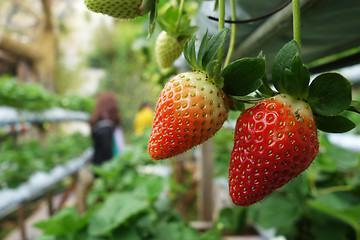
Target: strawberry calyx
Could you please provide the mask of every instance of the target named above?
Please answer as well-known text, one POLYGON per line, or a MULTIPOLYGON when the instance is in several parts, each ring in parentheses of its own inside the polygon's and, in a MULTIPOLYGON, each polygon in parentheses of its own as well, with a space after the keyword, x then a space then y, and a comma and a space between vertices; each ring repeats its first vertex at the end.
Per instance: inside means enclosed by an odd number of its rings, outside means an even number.
POLYGON ((156 6, 156 2, 157 4, 158 0, 142 0, 141 5, 139 7, 139 12, 140 16, 142 16, 151 11, 153 11, 156 6))
POLYGON ((214 82, 219 88, 223 88, 223 80, 222 76, 218 75, 219 69, 217 70, 218 64, 217 60, 213 60, 221 46, 223 45, 226 38, 230 30, 228 28, 224 28, 218 32, 210 38, 208 36, 208 30, 204 35, 201 41, 198 52, 196 54, 195 47, 196 37, 194 36, 186 42, 184 49, 184 56, 188 63, 192 68, 194 70, 202 71, 207 73, 209 77, 210 81, 214 82))
MULTIPOLYGON (((339 74, 334 72, 323 73, 319 75, 310 83, 310 74, 307 68, 303 63, 301 57, 300 48, 297 41, 293 40, 283 46, 275 58, 272 70, 272 78, 274 86, 280 94, 286 94, 307 103, 312 109, 318 129, 327 132, 333 132, 337 133, 346 132, 352 129, 356 126, 352 121, 340 114, 347 110, 351 111, 351 84, 346 78, 339 74)), ((259 88, 260 92, 263 89, 259 88)))
POLYGON ((191 26, 191 21, 189 17, 185 14, 181 13, 179 13, 180 9, 176 9, 172 6, 169 6, 164 13, 157 17, 157 21, 163 31, 164 31, 169 35, 175 38, 180 42, 188 39, 198 30, 198 26, 191 26), (180 19, 179 19, 178 15, 181 15, 180 19))

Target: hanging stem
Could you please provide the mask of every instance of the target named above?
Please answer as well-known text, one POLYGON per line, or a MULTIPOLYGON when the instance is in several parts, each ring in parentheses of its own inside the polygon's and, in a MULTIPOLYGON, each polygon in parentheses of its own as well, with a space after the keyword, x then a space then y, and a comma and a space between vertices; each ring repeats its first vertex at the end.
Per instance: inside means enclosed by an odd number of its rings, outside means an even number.
MULTIPOLYGON (((225 24, 225 0, 219 0, 219 14, 218 31, 219 31, 223 29, 225 24)), ((224 47, 223 44, 218 51, 217 57, 218 61, 217 71, 220 73, 223 59, 223 55, 224 47)))
POLYGON ((176 25, 176 31, 178 31, 180 26, 180 23, 182 15, 184 4, 185 0, 180 0, 179 11, 177 20, 176 25))
POLYGON ((292 0, 293 8, 293 35, 294 39, 298 44, 301 49, 301 33, 300 29, 301 25, 300 8, 300 0, 292 0))
MULTIPOLYGON (((231 59, 235 44, 236 36, 236 23, 233 23, 231 26, 231 36, 230 40, 229 47, 224 65, 224 67, 226 67, 230 61, 231 59)), ((236 15, 235 0, 230 0, 231 10, 231 20, 234 21, 236 20, 236 15)))

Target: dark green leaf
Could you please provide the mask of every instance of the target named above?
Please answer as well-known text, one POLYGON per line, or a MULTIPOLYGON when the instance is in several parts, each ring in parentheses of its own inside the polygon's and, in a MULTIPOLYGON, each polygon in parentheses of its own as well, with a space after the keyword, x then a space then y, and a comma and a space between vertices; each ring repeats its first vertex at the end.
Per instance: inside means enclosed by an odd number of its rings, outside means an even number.
POLYGON ((188 38, 192 36, 196 31, 199 28, 195 26, 190 26, 191 21, 187 15, 183 14, 182 14, 180 22, 178 22, 179 8, 176 8, 176 9, 172 6, 168 7, 165 12, 159 16, 158 15, 157 21, 162 29, 163 30, 165 31, 170 35, 176 38, 180 37, 184 38, 188 38))
POLYGON ((233 106, 234 110, 241 111, 245 110, 245 106, 244 102, 234 99, 232 99, 233 106))
POLYGON ((150 12, 149 16, 148 31, 148 38, 150 38, 154 31, 156 23, 157 17, 157 1, 154 1, 154 5, 150 12))
POLYGON ((221 65, 219 64, 217 64, 214 69, 215 74, 214 78, 214 82, 217 87, 222 88, 224 87, 224 79, 221 75, 220 73, 221 71, 221 65))
POLYGON ((310 75, 308 70, 306 66, 303 64, 301 59, 299 55, 297 53, 293 59, 291 67, 291 69, 285 69, 285 77, 284 84, 286 93, 292 96, 297 98, 306 99, 308 94, 309 87, 310 75))
POLYGON ((222 88, 224 85, 224 80, 222 76, 218 74, 215 74, 214 79, 214 83, 217 87, 222 88))
POLYGON ((273 193, 259 203, 249 208, 249 216, 252 221, 256 223, 265 228, 290 227, 300 218, 302 209, 299 207, 298 203, 289 198, 284 195, 273 193))
POLYGON ((71 207, 72 208, 65 208, 57 213, 51 218, 47 220, 41 221, 36 223, 35 226, 40 229, 46 234, 59 236, 63 236, 67 235, 72 234, 78 231, 86 225, 88 221, 88 214, 82 217, 79 216, 75 208, 71 207))
POLYGON ((184 56, 190 66, 194 69, 198 69, 197 63, 196 60, 195 43, 196 40, 194 35, 193 38, 187 41, 184 47, 184 56))
POLYGON ((338 115, 336 116, 315 116, 315 121, 318 129, 325 132, 334 133, 343 133, 349 131, 357 126, 352 122, 352 121, 345 117, 338 115))
POLYGON ((244 58, 231 63, 222 71, 222 75, 224 78, 224 91, 228 94, 234 96, 244 96, 249 94, 257 89, 261 86, 261 80, 265 73, 265 63, 264 59, 256 58, 244 58))
POLYGON ((214 61, 211 61, 208 65, 206 69, 206 72, 211 80, 213 77, 214 79, 215 73, 216 75, 215 68, 218 64, 218 61, 216 60, 212 60, 214 61))
POLYGON ((352 100, 354 101, 351 101, 349 109, 347 109, 347 110, 355 112, 360 114, 360 102, 358 101, 352 100))
POLYGON ((341 211, 330 208, 329 206, 321 202, 314 200, 308 200, 307 203, 311 209, 322 213, 330 216, 346 223, 353 228, 356 234, 358 240, 360 237, 360 225, 358 224, 360 220, 360 205, 344 210, 341 211))
POLYGON ((203 58, 206 51, 206 47, 208 42, 208 31, 207 29, 202 39, 201 43, 199 47, 197 58, 197 62, 199 67, 203 68, 202 63, 203 58))
POLYGON ((285 79, 286 77, 286 69, 291 69, 292 64, 293 60, 296 55, 300 55, 300 49, 296 41, 292 40, 283 46, 278 53, 274 61, 272 71, 272 79, 274 83, 275 88, 281 93, 286 93, 285 79))
POLYGON ((205 68, 209 62, 211 62, 216 55, 219 49, 223 44, 228 34, 229 30, 228 28, 221 29, 218 33, 211 37, 206 47, 206 50, 202 60, 202 67, 205 68))
POLYGON ((89 235, 99 235, 106 234, 113 230, 124 222, 131 217, 148 208, 148 202, 142 199, 140 199, 133 194, 127 193, 114 193, 106 200, 102 207, 95 211, 90 221, 89 226, 89 235))
POLYGON ((323 73, 315 78, 313 82, 311 83, 309 91, 308 101, 313 111, 321 115, 328 116, 333 116, 338 114, 342 112, 347 109, 350 105, 351 101, 351 83, 345 78, 341 75, 337 73, 323 73))
POLYGON ((261 80, 262 84, 258 90, 265 96, 270 97, 275 95, 279 93, 277 92, 272 90, 267 79, 266 73, 265 73, 263 78, 261 80))

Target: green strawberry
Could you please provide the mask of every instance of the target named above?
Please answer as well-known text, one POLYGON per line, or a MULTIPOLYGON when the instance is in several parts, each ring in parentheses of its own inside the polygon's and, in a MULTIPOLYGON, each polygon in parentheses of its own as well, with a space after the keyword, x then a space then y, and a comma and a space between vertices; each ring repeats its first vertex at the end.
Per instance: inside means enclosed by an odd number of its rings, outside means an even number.
POLYGON ((154 5, 156 0, 84 0, 86 7, 90 10, 94 12, 101 13, 117 18, 126 20, 127 19, 133 19, 140 16, 144 15, 152 9, 154 5))
POLYGON ((231 155, 229 173, 229 189, 231 198, 236 205, 243 206, 248 206, 259 201, 297 176, 308 168, 316 156, 319 150, 319 145, 316 127, 312 112, 308 104, 301 100, 298 100, 288 95, 281 94, 258 103, 257 105, 242 112, 237 121, 235 133, 234 146, 231 155))
POLYGON ((148 147, 150 155, 153 159, 157 160, 169 158, 184 152, 197 145, 202 143, 214 135, 222 126, 228 115, 229 107, 229 102, 228 98, 223 91, 210 81, 207 74, 202 71, 188 72, 182 73, 172 78, 164 87, 158 101, 152 130, 148 147))
POLYGON ((176 38, 170 35, 167 32, 163 31, 157 36, 155 47, 155 52, 156 60, 158 64, 161 69, 165 69, 171 67, 176 59, 181 55, 185 43, 184 39, 180 38, 176 38))

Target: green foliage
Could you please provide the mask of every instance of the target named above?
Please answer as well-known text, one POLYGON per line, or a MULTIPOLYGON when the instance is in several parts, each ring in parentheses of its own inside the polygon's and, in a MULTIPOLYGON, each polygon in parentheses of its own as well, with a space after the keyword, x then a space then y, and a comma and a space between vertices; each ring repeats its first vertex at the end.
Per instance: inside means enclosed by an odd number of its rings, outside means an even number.
POLYGON ((295 56, 292 61, 290 69, 285 69, 285 76, 286 80, 285 81, 284 80, 286 93, 290 94, 289 95, 303 99, 306 99, 308 95, 309 87, 308 87, 310 80, 310 76, 309 72, 307 68, 302 62, 301 58, 299 55, 295 55, 295 56))
POLYGON ((22 83, 10 77, 2 76, 0 79, 0 99, 1 105, 4 105, 26 110, 33 111, 42 111, 54 107, 59 107, 79 111, 84 111, 88 112, 92 110, 94 102, 93 99, 79 96, 74 96, 64 97, 48 92, 41 84, 37 83, 22 83))
POLYGON ((123 154, 109 161, 98 167, 93 167, 98 176, 88 198, 89 210, 81 218, 73 208, 66 208, 60 211, 50 218, 34 225, 44 231, 44 235, 36 239, 100 239, 105 240, 119 239, 140 240, 179 240, 183 239, 194 240, 220 240, 221 237, 217 231, 210 231, 205 234, 201 234, 193 229, 182 219, 166 197, 168 187, 169 177, 163 177, 145 174, 138 171, 139 164, 149 163, 149 156, 142 150, 146 145, 146 139, 142 138, 134 138, 135 144, 129 144, 126 146, 123 154), (73 226, 69 226, 69 232, 64 228, 73 222, 73 226))
POLYGON ((50 220, 36 223, 35 227, 42 229, 44 234, 49 235, 66 235, 74 233, 84 228, 84 226, 88 220, 89 216, 90 215, 86 214, 83 216, 79 216, 75 207, 70 207, 66 208, 62 211, 61 211, 52 218, 50 220))
POLYGON ((203 37, 199 49, 197 56, 195 50, 195 36, 191 39, 185 44, 184 51, 184 56, 187 61, 191 67, 195 70, 201 70, 205 71, 208 65, 213 59, 216 55, 218 51, 223 44, 228 34, 229 30, 230 29, 224 28, 217 33, 208 40, 208 31, 203 37))
MULTIPOLYGON (((325 132, 341 133, 349 131, 357 126, 344 114, 344 111, 350 111, 360 113, 357 108, 358 104, 352 100, 352 89, 351 84, 346 78, 339 74, 331 72, 321 74, 315 78, 309 86, 310 77, 308 69, 302 62, 300 55, 300 48, 294 39, 281 48, 276 57, 273 64, 272 73, 273 82, 276 89, 281 93, 288 94, 299 99, 301 99, 309 103, 315 117, 317 128, 325 132)), ((258 90, 266 96, 273 95, 272 91, 269 87, 265 78, 258 90)))
POLYGON ((196 31, 198 28, 195 26, 190 26, 191 21, 189 17, 187 15, 183 14, 180 19, 180 21, 178 21, 179 11, 181 9, 176 9, 172 6, 171 6, 166 9, 166 10, 162 15, 158 16, 157 20, 161 28, 165 31, 170 35, 175 37, 176 38, 180 37, 184 39, 190 38, 196 31))
POLYGON ((33 111, 42 110, 49 108, 53 106, 55 101, 55 97, 46 90, 42 85, 34 83, 29 83, 23 84, 10 77, 4 76, 0 78, 0 102, 4 105, 31 110, 33 111))
MULTIPOLYGON (((302 240, 309 239, 329 240, 348 239, 360 239, 359 231, 360 227, 359 221, 360 197, 360 155, 332 144, 325 134, 320 134, 320 152, 309 169, 283 187, 277 190, 262 201, 247 208, 235 207, 230 210, 226 208, 221 211, 215 225, 225 233, 240 231, 233 229, 239 227, 243 231, 251 224, 256 224, 266 229, 274 228, 277 235, 283 235, 289 240, 298 239, 302 240)), ((233 143, 232 130, 221 129, 214 137, 215 176, 227 177, 228 172, 229 156, 233 143)))
POLYGON ((325 132, 334 133, 342 133, 347 132, 353 129, 356 125, 352 121, 345 117, 340 115, 336 115, 338 116, 315 116, 315 118, 316 124, 318 129, 325 132))
POLYGON ((49 172, 56 164, 61 164, 65 163, 69 160, 79 156, 91 143, 89 138, 79 134, 65 135, 48 134, 47 144, 45 147, 40 144, 40 142, 35 140, 24 142, 15 143, 11 137, 1 143, 0 148, 1 155, 0 158, 0 181, 2 184, 12 188, 16 187, 23 182, 27 180, 31 175, 37 171, 49 172))
POLYGON ((261 80, 265 74, 265 58, 242 58, 242 59, 235 61, 231 63, 222 71, 222 75, 224 79, 224 91, 228 94, 234 96, 245 96, 253 92, 258 89, 262 85, 261 80))
POLYGON ((287 69, 290 70, 293 64, 292 63, 295 56, 300 55, 300 49, 298 45, 295 40, 293 40, 288 43, 284 45, 278 53, 274 61, 274 63, 272 69, 272 77, 274 84, 275 88, 281 93, 287 93, 286 85, 285 83, 286 79, 286 75, 285 73, 287 69))
POLYGON ((321 115, 326 116, 334 116, 340 113, 349 108, 352 99, 351 92, 351 83, 345 78, 341 75, 337 73, 323 73, 315 78, 311 85, 310 85, 308 101, 313 111, 321 115))

